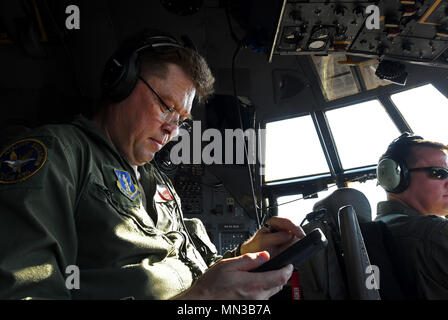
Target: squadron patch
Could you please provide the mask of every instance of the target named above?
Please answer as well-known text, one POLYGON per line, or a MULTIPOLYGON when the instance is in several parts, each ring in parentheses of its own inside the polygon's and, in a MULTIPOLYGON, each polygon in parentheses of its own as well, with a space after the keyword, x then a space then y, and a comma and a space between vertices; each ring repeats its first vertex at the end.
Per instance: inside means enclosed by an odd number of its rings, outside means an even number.
POLYGON ((138 198, 139 194, 140 196, 140 191, 138 187, 133 184, 131 176, 128 172, 120 170, 114 169, 114 171, 118 179, 117 181, 117 185, 120 191, 128 198, 132 201, 133 201, 138 198))
POLYGON ((34 139, 23 139, 25 140, 20 140, 5 148, 0 154, 0 184, 10 184, 23 181, 31 177, 41 169, 46 161, 47 157, 47 149, 41 141, 34 139))

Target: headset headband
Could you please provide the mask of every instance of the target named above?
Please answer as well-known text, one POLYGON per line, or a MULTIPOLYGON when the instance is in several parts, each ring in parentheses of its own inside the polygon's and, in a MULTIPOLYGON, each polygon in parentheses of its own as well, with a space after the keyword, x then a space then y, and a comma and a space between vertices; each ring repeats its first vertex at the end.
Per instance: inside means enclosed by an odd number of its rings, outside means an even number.
POLYGON ((419 136, 413 134, 408 132, 404 132, 397 138, 392 141, 389 146, 386 152, 387 155, 389 150, 392 152, 399 146, 406 144, 411 144, 417 140, 424 140, 423 137, 419 136))
POLYGON ((154 31, 146 30, 127 41, 113 54, 106 64, 103 74, 102 83, 103 95, 107 96, 112 100, 116 102, 123 100, 130 95, 137 82, 140 71, 140 62, 138 58, 141 52, 163 47, 170 47, 191 49, 192 43, 186 36, 182 38, 190 41, 185 45, 177 41, 174 37, 154 31))

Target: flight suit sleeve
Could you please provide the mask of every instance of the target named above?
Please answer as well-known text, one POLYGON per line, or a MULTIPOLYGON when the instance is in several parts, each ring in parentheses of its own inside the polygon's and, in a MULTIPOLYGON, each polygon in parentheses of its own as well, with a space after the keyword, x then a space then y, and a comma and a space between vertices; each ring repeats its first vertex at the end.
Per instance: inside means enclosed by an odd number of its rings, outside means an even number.
POLYGON ((195 218, 193 219, 184 219, 185 224, 190 235, 191 235, 194 242, 195 246, 201 254, 204 260, 209 267, 218 261, 223 257, 217 254, 217 250, 215 246, 211 241, 201 220, 195 218))
POLYGON ((239 248, 241 246, 238 246, 232 250, 227 251, 222 255, 218 255, 216 247, 212 242, 201 220, 197 219, 184 219, 187 228, 189 233, 191 234, 196 247, 200 252, 209 267, 221 260, 236 257, 240 255, 239 248))
POLYGON ((74 177, 75 165, 70 151, 55 137, 40 136, 16 142, 3 149, 0 155, 0 213, 1 217, 0 230, 0 299, 21 299, 28 298, 51 299, 70 299, 70 292, 66 285, 66 270, 73 274, 73 269, 66 267, 76 263, 76 233, 73 213, 76 200, 76 182, 74 177))

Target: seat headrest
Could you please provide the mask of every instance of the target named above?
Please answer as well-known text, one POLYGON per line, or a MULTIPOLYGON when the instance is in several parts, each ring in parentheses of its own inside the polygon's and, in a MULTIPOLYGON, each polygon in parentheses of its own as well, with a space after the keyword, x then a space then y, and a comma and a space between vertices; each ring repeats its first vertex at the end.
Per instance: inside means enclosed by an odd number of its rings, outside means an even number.
POLYGON ((316 211, 320 209, 325 208, 330 216, 337 225, 338 219, 338 212, 340 208, 344 206, 349 205, 353 206, 357 216, 359 223, 369 222, 372 221, 371 211, 371 207, 369 202, 365 195, 358 190, 351 188, 339 188, 331 194, 325 198, 315 203, 313 207, 313 211, 316 211))

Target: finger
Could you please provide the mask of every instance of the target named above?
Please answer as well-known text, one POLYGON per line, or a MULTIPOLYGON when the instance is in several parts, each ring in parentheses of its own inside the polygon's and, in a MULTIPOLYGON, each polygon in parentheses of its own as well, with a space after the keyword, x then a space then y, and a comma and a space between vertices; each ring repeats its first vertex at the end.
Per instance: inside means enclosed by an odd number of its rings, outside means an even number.
POLYGON ((291 243, 294 238, 295 238, 294 235, 283 231, 279 231, 281 232, 269 233, 265 235, 264 236, 263 242, 269 244, 269 246, 277 246, 291 243))
POLYGON ((290 220, 285 218, 277 217, 272 217, 272 218, 268 220, 268 225, 269 225, 274 229, 283 231, 290 232, 300 239, 304 237, 305 233, 302 229, 302 228, 296 225, 290 220))
MULTIPOLYGON (((267 299, 271 296, 278 292, 287 282, 291 276, 293 268, 291 264, 280 269, 266 272, 254 273, 248 272, 244 276, 245 285, 241 289, 241 296, 250 297, 253 299, 267 299)), ((246 255, 249 256, 250 254, 246 255)))
POLYGON ((259 266, 266 262, 270 259, 270 254, 266 251, 261 251, 263 252, 249 253, 245 254, 239 257, 235 258, 236 262, 235 267, 237 270, 244 271, 248 271, 254 269, 259 266))
MULTIPOLYGON (((295 237, 292 240, 292 241, 286 243, 279 246, 277 246, 278 254, 294 244, 299 241, 301 240, 295 237)), ((271 256, 274 256, 274 253, 269 252, 271 253, 271 256)))
POLYGON ((291 277, 292 276, 293 268, 292 264, 288 264, 290 265, 285 266, 281 269, 258 273, 256 275, 260 277, 260 281, 263 281, 263 286, 264 290, 271 290, 276 288, 280 286, 280 287, 286 284, 291 277))
POLYGON ((290 232, 297 236, 299 238, 303 237, 305 234, 301 227, 298 226, 293 223, 290 219, 278 217, 272 217, 268 222, 268 223, 273 229, 285 231, 290 232))

